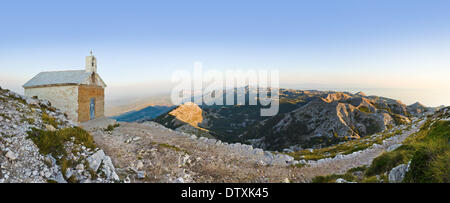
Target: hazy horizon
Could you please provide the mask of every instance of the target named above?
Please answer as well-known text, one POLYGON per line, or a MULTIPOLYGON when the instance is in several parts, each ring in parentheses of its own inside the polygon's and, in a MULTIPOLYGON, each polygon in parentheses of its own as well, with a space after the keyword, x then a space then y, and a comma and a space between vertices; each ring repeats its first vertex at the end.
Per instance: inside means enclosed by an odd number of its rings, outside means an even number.
POLYGON ((149 96, 168 93, 173 85, 170 81, 172 72, 177 69, 192 70, 194 61, 202 61, 206 70, 263 69, 275 69, 280 71, 280 87, 285 88, 347 91, 352 92, 363 91, 369 95, 378 95, 400 100, 408 105, 418 101, 428 106, 450 105, 450 23, 450 2, 446 1, 348 1, 327 1, 323 2, 289 1, 278 2, 260 1, 195 1, 162 2, 140 1, 115 2, 105 1, 83 1, 69 2, 47 1, 4 2, 0 10, 0 20, 3 29, 0 33, 0 86, 23 94, 22 85, 38 73, 44 71, 84 69, 84 59, 92 48, 98 60, 98 72, 108 86, 106 90, 106 102, 122 99, 149 96))

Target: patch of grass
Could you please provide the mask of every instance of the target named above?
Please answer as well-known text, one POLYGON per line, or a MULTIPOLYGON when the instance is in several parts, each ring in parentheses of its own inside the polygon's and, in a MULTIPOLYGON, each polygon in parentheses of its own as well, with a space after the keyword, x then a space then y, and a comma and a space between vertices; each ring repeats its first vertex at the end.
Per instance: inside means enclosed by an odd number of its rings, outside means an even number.
POLYGON ((111 124, 107 126, 108 127, 104 129, 104 131, 108 131, 108 132, 112 131, 116 128, 120 126, 121 125, 117 123, 113 125, 111 125, 111 124))
POLYGON ((367 171, 367 166, 359 166, 361 167, 356 167, 348 170, 348 171, 346 172, 351 173, 359 171, 363 171, 363 173, 366 169, 367 171))
POLYGON ((85 160, 84 163, 85 167, 88 171, 91 177, 91 179, 97 179, 98 175, 97 176, 96 171, 92 170, 90 167, 89 162, 85 160))
POLYGON ((379 181, 376 176, 370 176, 365 178, 360 182, 365 183, 378 183, 379 181))
POLYGON ((80 144, 84 146, 93 150, 96 148, 93 138, 89 133, 82 129, 78 127, 74 127, 70 128, 61 129, 56 131, 47 131, 39 129, 34 128, 30 131, 28 131, 28 138, 32 140, 36 145, 39 149, 40 153, 45 155, 50 154, 55 158, 67 155, 67 153, 64 149, 64 143, 73 139, 75 144, 80 144))
POLYGON ((449 143, 450 139, 450 121, 439 121, 432 125, 429 131, 423 136, 417 136, 416 139, 410 140, 411 144, 416 145, 418 150, 416 150, 411 160, 410 170, 407 173, 403 182, 418 183, 422 183, 441 182, 446 183, 450 182, 450 147, 449 143))
POLYGON ((57 121, 56 120, 55 118, 51 116, 44 112, 42 114, 42 119, 45 124, 51 125, 56 128, 58 128, 58 127, 61 123, 57 121))
POLYGON ((14 95, 10 95, 12 94, 8 95, 9 98, 17 101, 21 103, 26 105, 27 104, 25 100, 19 97, 17 97, 14 95))
POLYGON ((450 139, 450 122, 446 121, 432 121, 429 119, 424 125, 418 133, 409 137, 404 141, 402 146, 393 151, 384 153, 375 159, 366 172, 366 175, 384 174, 384 173, 401 164, 404 164, 411 160, 410 170, 406 174, 404 182, 415 183, 446 182, 450 182, 450 147, 449 143, 450 139))
POLYGON ((297 163, 299 164, 291 165, 291 166, 295 168, 301 168, 307 166, 307 164, 297 163))
POLYGON ((32 118, 22 118, 20 122, 24 123, 25 122, 31 125, 32 124, 34 124, 35 120, 32 118))
POLYGON ((409 147, 411 146, 402 146, 393 151, 388 153, 384 153, 378 157, 374 159, 371 166, 367 169, 366 174, 366 175, 370 176, 378 174, 382 174, 401 164, 405 164, 406 163, 411 159, 413 151, 414 150, 409 147))
POLYGON ((63 177, 67 180, 71 177, 66 177, 66 173, 68 168, 74 167, 77 164, 73 161, 69 160, 65 157, 63 157, 59 160, 61 167, 61 171, 63 175, 63 177))
POLYGON ((91 149, 95 150, 96 146, 94 142, 93 138, 89 133, 82 129, 78 127, 73 127, 71 128, 66 128, 55 131, 47 131, 39 129, 33 128, 27 132, 28 134, 27 138, 32 140, 38 148, 40 153, 44 155, 50 155, 57 160, 55 162, 61 166, 62 173, 65 179, 69 182, 78 181, 73 177, 65 177, 66 172, 68 168, 72 168, 77 165, 76 161, 69 159, 68 156, 69 152, 65 150, 64 144, 69 141, 73 141, 75 144, 79 144, 91 149))
POLYGON ((75 176, 75 175, 70 176, 72 177, 67 178, 67 182, 70 183, 78 183, 78 181, 76 177, 75 176))
POLYGON ((345 155, 350 154, 354 152, 359 151, 366 149, 370 147, 374 144, 382 144, 382 141, 393 136, 397 135, 403 131, 399 130, 393 133, 384 133, 380 136, 376 137, 372 136, 368 136, 363 138, 347 141, 346 142, 331 146, 317 149, 315 149, 311 152, 310 150, 302 150, 294 152, 286 153, 282 153, 294 157, 297 161, 302 159, 307 160, 317 160, 326 158, 330 158, 334 157, 339 154, 345 155))
POLYGON ((159 143, 158 146, 166 148, 179 152, 184 152, 185 154, 189 154, 187 151, 178 147, 164 143, 159 143))
POLYGON ((0 112, 0 116, 6 119, 11 120, 12 120, 8 115, 1 113, 0 112))
POLYGON ((381 182, 387 183, 388 181, 388 177, 384 174, 379 176, 379 180, 376 176, 377 175, 372 175, 368 176, 364 174, 367 170, 367 166, 359 166, 361 167, 356 167, 348 170, 345 174, 335 174, 324 176, 318 176, 314 178, 313 178, 312 182, 315 183, 335 183, 338 178, 341 178, 345 180, 350 182, 367 183, 383 183, 381 182), (357 172, 362 172, 362 174, 360 175, 354 173, 357 172))

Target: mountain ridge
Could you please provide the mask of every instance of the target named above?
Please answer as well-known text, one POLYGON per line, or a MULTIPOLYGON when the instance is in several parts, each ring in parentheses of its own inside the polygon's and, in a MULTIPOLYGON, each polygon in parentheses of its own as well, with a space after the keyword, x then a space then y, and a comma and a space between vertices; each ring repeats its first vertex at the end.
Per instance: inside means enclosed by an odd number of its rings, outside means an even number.
MULTIPOLYGON (((310 147, 323 144, 328 145, 350 139, 355 139, 383 131, 394 126, 411 123, 410 118, 418 115, 410 113, 417 108, 413 106, 407 106, 399 100, 376 96, 366 96, 362 91, 355 94, 347 92, 284 89, 279 90, 280 98, 280 112, 272 117, 265 118, 255 114, 260 106, 241 105, 227 106, 216 106, 198 105, 202 112, 204 120, 197 125, 207 130, 210 135, 223 141, 251 143, 256 147, 260 147, 265 149, 278 150, 296 145, 300 147, 310 147)), ((172 129, 176 129, 181 126, 170 126, 171 118, 165 113, 153 120, 172 129)), ((244 87, 246 99, 251 91, 257 91, 257 89, 244 87)))

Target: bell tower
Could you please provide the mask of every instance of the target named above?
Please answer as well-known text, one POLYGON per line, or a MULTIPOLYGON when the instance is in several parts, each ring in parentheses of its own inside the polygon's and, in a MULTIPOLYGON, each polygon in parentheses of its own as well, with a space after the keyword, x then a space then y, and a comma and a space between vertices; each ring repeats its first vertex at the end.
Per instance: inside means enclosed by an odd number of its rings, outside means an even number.
POLYGON ((90 56, 86 56, 86 68, 85 66, 86 72, 91 72, 96 73, 97 71, 97 62, 95 56, 93 56, 93 53, 91 49, 90 54, 90 56))

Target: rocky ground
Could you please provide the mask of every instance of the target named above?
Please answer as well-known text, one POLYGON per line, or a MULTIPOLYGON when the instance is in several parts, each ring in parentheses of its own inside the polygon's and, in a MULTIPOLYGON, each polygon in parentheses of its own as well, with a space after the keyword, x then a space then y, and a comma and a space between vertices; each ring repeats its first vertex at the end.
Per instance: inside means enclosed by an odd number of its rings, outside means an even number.
POLYGON ((70 122, 64 114, 51 106, 48 101, 25 97, 0 88, 0 182, 176 182, 310 182, 314 177, 332 174, 341 174, 354 167, 369 165, 381 153, 395 149, 404 139, 418 130, 424 121, 415 120, 412 125, 401 126, 402 133, 385 139, 381 144, 375 144, 368 148, 351 154, 307 162, 297 161, 287 155, 265 151, 242 144, 230 144, 173 130, 154 122, 136 123, 118 123, 109 119, 97 119, 80 125, 91 134, 77 128, 77 124, 70 122), (60 145, 53 146, 54 136, 61 136, 60 145), (83 139, 77 137, 78 132, 84 135, 83 139), (65 130, 72 130, 68 135, 64 134, 65 130))
POLYGON ((111 131, 105 130, 105 124, 108 120, 98 120, 83 124, 83 127, 91 131, 96 143, 110 155, 116 168, 118 175, 127 182, 245 182, 281 182, 290 180, 303 181, 300 177, 294 177, 296 168, 287 165, 293 158, 283 155, 275 155, 258 149, 254 149, 247 145, 220 143, 222 142, 213 139, 201 138, 185 133, 174 131, 154 122, 147 122, 143 124, 133 123, 122 123, 111 131))
POLYGON ((53 150, 54 154, 44 152, 43 145, 39 146, 31 139, 38 134, 28 135, 33 129, 37 132, 48 133, 55 136, 62 129, 69 129, 74 128, 75 124, 69 121, 63 113, 56 109, 52 108, 48 101, 25 97, 10 91, 4 90, 0 88, 0 183, 23 183, 56 182, 60 183, 71 182, 114 182, 119 180, 116 174, 110 158, 103 153, 99 148, 92 149, 75 142, 73 137, 67 137, 66 141, 62 142, 60 146, 55 146, 59 151, 60 156, 55 156, 57 151, 53 150))
POLYGON ((302 172, 306 174, 310 174, 309 177, 321 176, 325 175, 334 174, 343 174, 350 169, 362 166, 367 166, 371 164, 374 159, 386 151, 391 151, 395 149, 400 146, 403 141, 409 136, 418 131, 425 121, 426 120, 422 120, 415 122, 409 130, 404 125, 405 131, 401 134, 385 139, 382 144, 375 144, 367 149, 355 152, 351 154, 345 155, 339 155, 333 158, 329 158, 323 159, 317 161, 313 161, 308 167, 303 168, 302 172))
POLYGON ((83 124, 84 128, 92 132, 95 142, 110 155, 117 170, 118 175, 126 182, 309 182, 314 176, 343 173, 352 168, 370 164, 372 160, 387 150, 392 150, 399 145, 403 139, 415 132, 422 123, 417 123, 409 130, 405 130, 403 134, 397 135, 384 141, 382 145, 374 145, 370 148, 347 155, 341 155, 331 158, 309 162, 308 166, 300 167, 296 166, 299 162, 288 156, 264 151, 260 149, 254 149, 248 145, 223 143, 214 139, 209 139, 172 130, 152 121, 141 124, 135 123, 117 123, 112 120, 102 119, 83 124), (108 125, 116 127, 106 130, 108 125))

